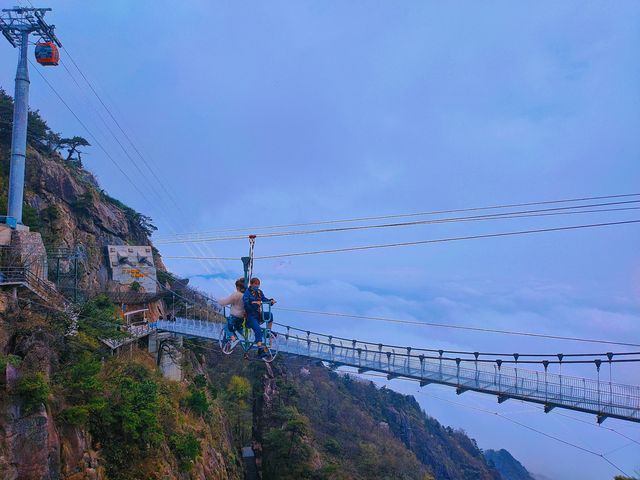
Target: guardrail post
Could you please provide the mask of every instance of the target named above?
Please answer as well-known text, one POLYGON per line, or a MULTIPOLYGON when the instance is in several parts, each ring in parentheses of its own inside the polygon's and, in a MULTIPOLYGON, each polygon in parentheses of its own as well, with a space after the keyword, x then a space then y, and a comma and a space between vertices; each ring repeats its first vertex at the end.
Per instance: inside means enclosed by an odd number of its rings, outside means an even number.
POLYGON ((613 352, 607 352, 606 356, 607 356, 609 364, 609 405, 613 405, 612 384, 612 361, 614 354, 613 352))
POLYGON ((514 353, 513 356, 516 363, 515 364, 515 392, 517 395, 518 391, 518 361, 519 355, 518 353, 514 353))
POLYGON ((549 364, 549 360, 543 360, 542 363, 544 367, 545 377, 545 403, 549 402, 548 401, 548 384, 547 373, 549 364))
POLYGON ((563 399, 563 387, 562 366, 562 362, 564 354, 560 353, 557 356, 559 360, 559 374, 560 392, 560 396, 561 402, 563 399))
POLYGON ((479 386, 479 377, 478 364, 479 352, 474 352, 473 354, 475 358, 474 365, 475 363, 475 382, 476 386, 479 386))
POLYGON ((602 412, 601 408, 600 379, 600 369, 602 361, 599 359, 595 359, 594 362, 596 366, 597 372, 597 394, 598 408, 598 412, 600 413, 602 412))

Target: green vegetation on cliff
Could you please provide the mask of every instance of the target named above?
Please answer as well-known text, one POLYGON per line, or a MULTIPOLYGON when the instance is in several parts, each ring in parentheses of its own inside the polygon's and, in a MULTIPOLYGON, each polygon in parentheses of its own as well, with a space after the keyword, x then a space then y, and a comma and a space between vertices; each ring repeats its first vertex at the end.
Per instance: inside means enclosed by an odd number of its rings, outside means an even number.
POLYGON ((324 367, 293 357, 282 357, 268 367, 260 362, 245 362, 238 356, 227 357, 199 342, 188 342, 189 348, 208 353, 209 377, 220 392, 236 440, 236 432, 245 432, 245 439, 235 447, 249 444, 246 432, 251 431, 257 457, 261 462, 265 480, 290 479, 342 480, 347 479, 473 479, 500 480, 500 475, 485 459, 474 441, 461 432, 444 427, 421 410, 415 399, 349 376, 340 375, 324 367), (245 402, 250 395, 253 402, 245 402))
POLYGON ((16 310, 8 303, 9 309, 0 312, 0 328, 4 334, 1 339, 2 366, 14 372, 15 382, 0 382, 0 433, 29 428, 24 439, 14 445, 13 438, 0 437, 0 478, 59 478, 61 470, 84 475, 87 471, 86 456, 96 456, 95 478, 118 480, 161 479, 196 478, 240 478, 241 472, 237 457, 231 447, 222 410, 213 395, 211 385, 203 374, 191 375, 180 383, 163 378, 152 356, 136 347, 126 354, 112 357, 97 338, 113 333, 119 324, 114 307, 105 297, 98 297, 85 304, 78 320, 78 335, 63 335, 70 321, 64 314, 47 315, 39 308, 16 310), (75 458, 64 445, 85 437, 86 441, 75 458), (9 411, 19 411, 18 418, 6 417, 9 411), (48 455, 49 459, 34 459, 33 455, 48 455), (50 450, 53 442, 60 442, 55 451, 50 450), (51 470, 32 474, 38 468, 51 470), (58 440, 56 430, 65 437, 58 440))

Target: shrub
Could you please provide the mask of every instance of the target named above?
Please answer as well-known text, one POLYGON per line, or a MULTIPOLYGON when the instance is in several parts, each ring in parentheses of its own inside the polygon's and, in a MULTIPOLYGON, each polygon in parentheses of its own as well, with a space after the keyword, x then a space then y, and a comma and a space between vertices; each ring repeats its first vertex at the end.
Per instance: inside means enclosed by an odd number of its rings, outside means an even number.
POLYGON ((50 390, 49 386, 44 376, 40 372, 23 376, 18 382, 16 389, 17 393, 22 399, 25 413, 30 413, 32 412, 41 405, 46 403, 47 401, 50 390))
POLYGON ((170 445, 178 462, 179 467, 181 471, 189 471, 192 467, 201 452, 201 446, 200 442, 192 432, 184 434, 179 434, 173 435, 170 439, 170 445))
POLYGON ((41 232, 42 228, 42 222, 38 210, 33 207, 25 202, 23 205, 23 223, 29 226, 31 230, 37 232, 41 232))
POLYGON ((217 399, 218 395, 218 389, 215 385, 211 384, 208 384, 207 389, 212 399, 217 399))
POLYGON ((11 354, 10 354, 6 356, 0 356, 0 370, 4 370, 8 364, 14 366, 16 366, 20 364, 21 360, 21 358, 15 355, 11 354))
POLYGON ((200 415, 203 415, 207 413, 209 408, 209 402, 204 391, 196 388, 192 388, 188 397, 187 398, 187 406, 196 413, 200 415))
POLYGON ((341 452, 341 447, 339 443, 336 439, 332 438, 329 438, 324 444, 324 448, 327 453, 334 455, 339 455, 341 452))
POLYGON ((98 378, 98 374, 101 369, 101 362, 85 352, 77 362, 68 369, 65 380, 68 388, 68 397, 75 403, 89 403, 94 401, 102 394, 103 388, 103 384, 98 378))
POLYGON ((105 382, 104 401, 100 408, 93 410, 89 420, 90 431, 94 439, 103 446, 109 478, 127 479, 138 479, 130 467, 145 458, 160 445, 164 437, 159 418, 160 412, 159 385, 141 365, 127 365, 122 371, 115 370, 105 382))
POLYGON ((226 390, 229 398, 236 401, 243 400, 247 398, 251 390, 251 386, 249 380, 243 377, 237 375, 233 375, 230 380, 226 390))
POLYGON ((80 406, 73 406, 63 410, 59 415, 60 420, 68 425, 77 426, 85 425, 87 423, 89 416, 89 408, 84 405, 80 406))
POLYGON ((199 388, 205 388, 207 384, 207 380, 204 374, 199 374, 194 377, 193 382, 195 386, 199 388))
POLYGON ((99 295, 84 304, 80 313, 80 319, 78 323, 79 332, 93 338, 108 338, 115 339, 128 337, 127 333, 120 331, 120 327, 122 323, 121 319, 117 317, 115 304, 108 299, 105 295, 99 295))

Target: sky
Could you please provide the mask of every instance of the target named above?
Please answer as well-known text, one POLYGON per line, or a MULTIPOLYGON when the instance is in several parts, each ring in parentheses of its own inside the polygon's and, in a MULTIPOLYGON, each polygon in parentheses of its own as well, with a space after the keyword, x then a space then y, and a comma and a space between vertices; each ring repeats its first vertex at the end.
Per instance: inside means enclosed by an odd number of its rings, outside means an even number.
MULTIPOLYGON (((47 17, 67 50, 61 52, 63 66, 39 70, 90 130, 89 135, 31 67, 30 108, 39 109, 55 131, 85 136, 94 144, 82 159, 108 193, 151 216, 158 226, 157 241, 173 234, 601 195, 635 193, 640 172, 640 102, 639 75, 640 5, 636 2, 580 2, 284 1, 256 2, 112 0, 108 2, 61 1, 37 3, 55 8, 47 17), (140 175, 146 168, 73 67, 71 55, 156 175, 140 175), (109 133, 107 124, 124 145, 129 157, 109 133), (134 188, 112 161, 122 165, 134 188)), ((326 255, 256 261, 255 272, 263 280, 263 290, 282 307, 368 315, 624 341, 640 339, 640 230, 633 225, 326 255)), ((619 434, 640 441, 640 426, 610 419, 598 428, 593 417, 569 412, 576 420, 516 402, 496 403, 495 398, 472 393, 459 396, 442 386, 425 387, 396 380, 387 386, 415 396, 427 412, 445 424, 464 429, 483 448, 506 448, 531 471, 553 479, 604 479, 620 473, 603 459, 534 432, 529 427, 601 453, 629 474, 640 468, 640 446, 619 434), (498 412, 528 426, 521 426, 477 409, 498 412)), ((299 314, 276 310, 279 321, 332 334, 420 347, 478 350, 566 352, 610 350, 603 346, 299 314)), ((435 225, 282 238, 258 238, 255 255, 327 249, 640 218, 630 211, 583 215, 435 225)), ((193 245, 158 245, 169 268, 219 298, 242 273, 240 262, 166 259, 181 255, 240 257, 249 248, 245 239, 193 245)), ((0 46, 0 86, 12 94, 16 52, 4 41, 0 46)), ((613 381, 638 384, 638 367, 614 367, 613 381)))

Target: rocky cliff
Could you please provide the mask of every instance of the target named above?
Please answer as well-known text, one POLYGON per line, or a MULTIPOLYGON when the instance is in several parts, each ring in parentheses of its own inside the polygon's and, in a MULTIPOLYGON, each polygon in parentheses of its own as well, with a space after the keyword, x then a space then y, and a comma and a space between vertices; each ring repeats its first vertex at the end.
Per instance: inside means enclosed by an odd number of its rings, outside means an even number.
POLYGON ((3 295, 0 299, 0 429, 0 477, 4 480, 132 480, 241 479, 242 471, 224 413, 208 392, 194 385, 193 378, 199 373, 195 367, 181 383, 161 378, 153 356, 136 348, 129 353, 109 358, 91 335, 92 330, 103 328, 105 310, 94 307, 83 309, 77 337, 64 336, 69 321, 61 314, 49 315, 40 307, 20 304, 3 295))
POLYGON ((494 465, 501 475, 503 480, 534 480, 533 476, 529 473, 525 467, 519 462, 506 450, 502 449, 498 450, 488 450, 484 452, 484 456, 490 464, 494 465))
MULTIPOLYGON (((167 479, 236 479, 242 476, 223 413, 203 389, 194 389, 189 375, 179 383, 161 378, 153 357, 135 347, 126 356, 112 357, 97 338, 118 334, 119 322, 114 306, 107 298, 98 297, 84 304, 80 312, 77 336, 66 336, 71 320, 57 309, 61 306, 43 304, 20 292, 17 299, 0 292, 0 476, 1 480, 32 479, 167 479)), ((85 300, 110 287, 104 249, 104 245, 151 245, 149 236, 154 229, 150 219, 106 194, 78 158, 65 159, 57 151, 55 141, 60 139, 36 112, 30 112, 23 222, 33 231, 41 233, 48 253, 60 248, 82 247, 85 254, 77 277, 85 300)), ((5 211, 8 180, 12 101, 0 88, 0 210, 5 211)), ((154 249, 155 266, 161 271, 166 270, 154 249)), ((62 260, 61 270, 69 271, 69 260, 62 260)))

